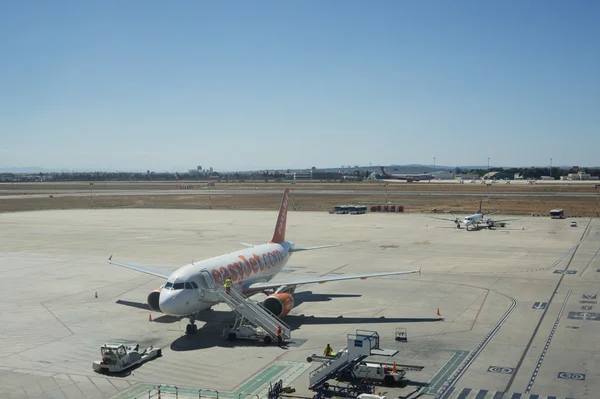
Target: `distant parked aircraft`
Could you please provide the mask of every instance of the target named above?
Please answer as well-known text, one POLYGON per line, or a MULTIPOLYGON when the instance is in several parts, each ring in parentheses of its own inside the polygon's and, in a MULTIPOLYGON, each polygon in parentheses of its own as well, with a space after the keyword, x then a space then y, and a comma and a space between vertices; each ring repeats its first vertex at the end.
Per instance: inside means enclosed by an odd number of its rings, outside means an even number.
POLYGON ((435 179, 434 175, 422 173, 424 174, 388 174, 383 167, 379 166, 382 172, 383 179, 400 180, 405 180, 408 182, 427 180, 429 181, 435 179))
POLYGON ((475 226, 476 229, 478 229, 480 224, 485 224, 490 230, 494 227, 505 227, 507 221, 514 220, 518 220, 516 219, 493 220, 491 217, 485 217, 485 215, 491 215, 488 213, 486 214, 482 212, 482 200, 480 200, 480 205, 479 209, 476 213, 469 215, 465 217, 461 220, 460 218, 451 219, 435 217, 430 217, 433 218, 443 220, 452 221, 455 223, 457 228, 461 228, 461 224, 464 225, 467 231, 469 230, 469 226, 475 226))

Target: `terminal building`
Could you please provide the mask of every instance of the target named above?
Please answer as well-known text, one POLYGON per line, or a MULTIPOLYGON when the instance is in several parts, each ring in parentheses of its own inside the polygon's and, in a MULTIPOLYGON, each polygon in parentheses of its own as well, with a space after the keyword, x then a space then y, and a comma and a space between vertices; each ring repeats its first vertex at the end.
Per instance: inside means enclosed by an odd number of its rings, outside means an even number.
POLYGON ((599 180, 599 176, 593 176, 588 173, 580 172, 576 173, 570 173, 566 176, 561 176, 561 180, 599 180))

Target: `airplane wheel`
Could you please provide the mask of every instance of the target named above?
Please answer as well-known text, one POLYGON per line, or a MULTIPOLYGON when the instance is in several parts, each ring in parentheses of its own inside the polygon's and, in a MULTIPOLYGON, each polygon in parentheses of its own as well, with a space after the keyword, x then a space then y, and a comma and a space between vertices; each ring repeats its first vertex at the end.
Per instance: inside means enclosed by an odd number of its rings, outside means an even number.
POLYGON ((195 334, 197 331, 197 327, 196 325, 188 324, 186 327, 186 334, 195 334))
POLYGON ((270 345, 272 342, 272 338, 268 335, 264 337, 264 342, 266 345, 270 345))

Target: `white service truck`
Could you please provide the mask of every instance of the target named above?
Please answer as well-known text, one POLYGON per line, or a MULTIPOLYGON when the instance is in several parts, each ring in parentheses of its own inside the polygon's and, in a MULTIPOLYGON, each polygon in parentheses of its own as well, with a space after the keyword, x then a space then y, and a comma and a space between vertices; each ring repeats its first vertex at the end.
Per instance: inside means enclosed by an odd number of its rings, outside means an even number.
POLYGON ((243 339, 247 340, 260 341, 269 346, 273 341, 272 337, 263 329, 259 327, 256 327, 250 324, 236 325, 238 326, 231 325, 224 328, 222 333, 222 337, 226 338, 230 341, 234 341, 237 339, 243 339))
POLYGON ((93 370, 100 373, 116 373, 121 372, 146 361, 161 356, 163 351, 159 348, 149 347, 140 352, 139 349, 139 345, 133 346, 127 346, 123 344, 104 344, 101 348, 101 360, 93 362, 93 370))
MULTIPOLYGON (((355 378, 360 378, 361 380, 372 381, 390 387, 394 386, 404 378, 406 374, 406 370, 399 367, 396 368, 396 371, 393 371, 393 366, 379 363, 369 362, 360 362, 353 367, 351 372, 355 378)), ((350 371, 348 374, 340 376, 339 380, 348 380, 350 371)))

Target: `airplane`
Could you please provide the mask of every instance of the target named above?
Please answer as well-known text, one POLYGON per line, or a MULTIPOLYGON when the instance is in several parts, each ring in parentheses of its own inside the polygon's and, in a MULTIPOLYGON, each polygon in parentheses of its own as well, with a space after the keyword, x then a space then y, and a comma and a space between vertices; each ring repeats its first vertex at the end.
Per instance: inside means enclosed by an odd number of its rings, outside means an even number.
POLYGON ((427 180, 429 181, 435 179, 434 175, 422 173, 424 174, 389 174, 385 171, 384 167, 380 166, 381 172, 382 170, 382 175, 383 179, 400 180, 405 180, 408 182, 427 180))
POLYGON ((201 290, 209 290, 223 285, 227 278, 231 279, 233 287, 248 297, 262 291, 268 295, 262 304, 277 317, 285 317, 294 307, 293 295, 297 287, 301 285, 353 279, 420 273, 420 270, 402 271, 293 279, 286 281, 271 281, 277 276, 293 254, 297 252, 340 246, 342 244, 323 245, 304 248, 297 248, 294 242, 287 241, 285 237, 289 194, 289 187, 284 191, 273 235, 268 243, 256 245, 240 242, 248 248, 185 265, 172 272, 113 260, 111 255, 106 263, 123 267, 165 279, 165 283, 150 293, 146 299, 151 310, 169 315, 189 318, 189 323, 186 327, 186 334, 193 334, 197 332, 195 321, 197 312, 210 308, 220 302, 205 301, 201 290))
POLYGON ((490 230, 494 227, 505 227, 507 221, 516 220, 518 219, 512 219, 494 220, 489 217, 485 217, 485 215, 491 215, 488 213, 486 214, 482 212, 482 200, 480 200, 480 204, 479 209, 476 213, 469 215, 465 217, 461 220, 460 218, 451 219, 435 217, 429 217, 436 219, 452 221, 456 224, 456 227, 460 229, 462 224, 464 225, 467 231, 469 231, 469 226, 474 226, 477 230, 480 224, 485 224, 490 230))

